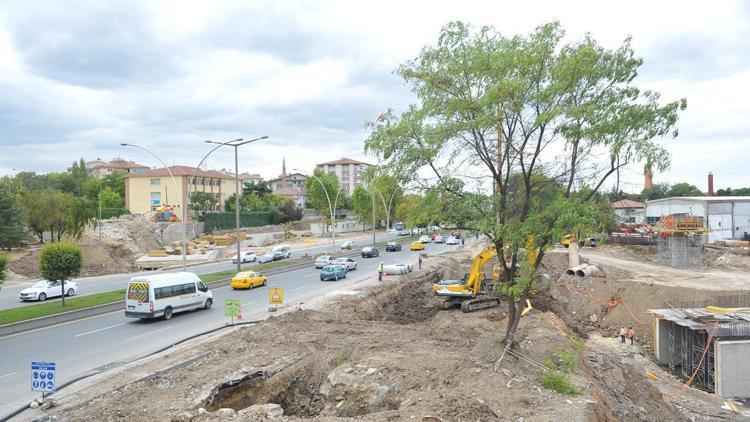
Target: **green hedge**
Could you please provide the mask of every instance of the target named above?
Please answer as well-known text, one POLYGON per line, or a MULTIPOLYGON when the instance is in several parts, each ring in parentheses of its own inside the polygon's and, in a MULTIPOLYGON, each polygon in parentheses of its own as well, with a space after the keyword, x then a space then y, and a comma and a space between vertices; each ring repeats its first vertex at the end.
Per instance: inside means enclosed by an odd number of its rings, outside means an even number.
MULTIPOLYGON (((235 213, 231 212, 213 212, 203 214, 201 218, 205 225, 204 230, 209 233, 215 230, 228 230, 236 227, 235 213)), ((251 213, 240 213, 240 227, 254 227, 272 224, 270 212, 253 212, 251 213)))

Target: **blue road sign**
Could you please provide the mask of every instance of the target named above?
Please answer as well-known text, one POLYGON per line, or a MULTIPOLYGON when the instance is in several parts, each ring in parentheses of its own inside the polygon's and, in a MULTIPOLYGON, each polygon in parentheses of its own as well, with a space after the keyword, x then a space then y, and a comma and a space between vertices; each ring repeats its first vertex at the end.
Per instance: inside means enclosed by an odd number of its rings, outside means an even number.
POLYGON ((31 362, 31 381, 32 391, 47 392, 51 392, 55 391, 56 365, 54 362, 31 362))

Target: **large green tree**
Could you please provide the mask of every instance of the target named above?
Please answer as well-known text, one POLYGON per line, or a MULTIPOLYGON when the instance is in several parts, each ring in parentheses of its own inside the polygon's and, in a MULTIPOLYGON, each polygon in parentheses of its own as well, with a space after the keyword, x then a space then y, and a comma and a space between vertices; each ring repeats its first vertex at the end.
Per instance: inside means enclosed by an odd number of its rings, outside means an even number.
POLYGON ((503 275, 499 290, 508 302, 505 348, 512 347, 522 308, 538 280, 536 272, 547 249, 569 231, 594 231, 601 227, 596 203, 598 191, 609 177, 623 167, 647 161, 660 171, 669 165, 669 153, 654 140, 677 135, 675 127, 679 110, 686 106, 684 99, 662 105, 658 93, 640 90, 634 83, 642 60, 635 55, 628 38, 614 50, 603 48, 589 35, 576 42, 564 42, 564 32, 558 23, 544 24, 528 35, 507 37, 488 26, 475 31, 461 22, 452 22, 443 28, 435 45, 424 47, 418 57, 400 66, 397 72, 411 87, 418 101, 399 116, 389 110, 367 125, 372 129, 365 148, 381 157, 392 173, 415 175, 427 168, 435 181, 429 190, 440 198, 446 220, 461 221, 465 227, 483 233, 496 248, 503 275), (540 188, 555 181, 554 199, 539 200, 540 188), (524 246, 540 251, 536 254, 523 254, 524 246), (517 180, 520 187, 513 189, 510 182, 517 180), (521 271, 512 271, 520 263, 521 271))
POLYGON ((403 190, 398 177, 380 172, 382 173, 373 173, 373 178, 369 181, 371 190, 374 191, 376 207, 376 217, 386 220, 386 228, 390 230, 390 221, 403 195, 403 190))
POLYGON ((674 185, 673 184, 669 190, 669 196, 673 197, 703 196, 703 192, 695 186, 691 184, 682 182, 674 185))
POLYGON ((365 229, 365 225, 372 222, 373 218, 373 198, 368 190, 361 185, 357 185, 352 193, 351 202, 352 210, 357 221, 361 223, 363 227, 363 232, 365 229))
POLYGON ((66 290, 65 285, 65 281, 79 275, 83 265, 83 256, 80 247, 72 243, 66 242, 59 242, 57 243, 45 245, 42 249, 39 256, 39 269, 42 276, 48 280, 61 282, 62 301, 62 305, 65 306, 65 296, 66 290))
POLYGON ((26 233, 26 228, 23 219, 23 210, 17 201, 15 196, 11 194, 6 190, 0 188, 0 249, 4 249, 9 250, 14 247, 19 247, 26 233))

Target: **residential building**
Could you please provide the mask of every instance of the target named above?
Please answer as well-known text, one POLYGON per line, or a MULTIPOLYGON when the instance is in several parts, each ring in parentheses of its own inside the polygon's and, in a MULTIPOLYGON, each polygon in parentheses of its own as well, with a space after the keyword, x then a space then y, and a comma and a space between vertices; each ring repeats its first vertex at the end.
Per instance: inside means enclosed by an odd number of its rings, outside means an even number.
POLYGON ((697 197, 675 197, 646 201, 645 208, 646 221, 650 224, 656 224, 662 216, 678 214, 702 218, 703 226, 709 228, 708 241, 737 238, 741 239, 750 236, 750 196, 699 196, 697 197))
POLYGON ((283 157, 282 164, 282 172, 280 176, 274 179, 269 180, 268 182, 273 194, 287 197, 293 200, 297 206, 303 208, 306 206, 307 196, 305 181, 306 177, 304 174, 298 173, 287 174, 285 160, 283 157))
MULTIPOLYGON (((125 206, 134 214, 145 214, 155 210, 161 205, 171 205, 175 207, 175 212, 181 215, 182 209, 175 192, 175 187, 167 168, 159 168, 143 173, 132 173, 125 176, 125 206)), ((169 169, 174 177, 180 196, 184 202, 187 197, 190 180, 195 172, 195 176, 192 180, 191 194, 197 192, 208 192, 214 195, 218 202, 212 211, 223 211, 225 201, 236 192, 235 177, 215 171, 206 171, 186 166, 170 166, 169 169)))
POLYGON ((252 182, 257 183, 265 180, 258 174, 242 173, 238 175, 240 179, 243 183, 246 182, 252 182))
POLYGON ((93 161, 85 162, 86 168, 88 175, 99 179, 117 170, 132 174, 140 174, 152 170, 147 166, 130 161, 127 161, 118 157, 108 162, 103 161, 99 159, 93 161))
POLYGON ((642 203, 637 201, 626 199, 612 202, 611 205, 615 213, 617 223, 637 224, 641 224, 645 222, 645 205, 642 203))
POLYGON ((372 165, 345 157, 340 158, 342 159, 317 164, 316 167, 330 174, 336 174, 343 191, 347 196, 351 196, 356 186, 366 186, 366 181, 364 180, 365 172, 372 165))

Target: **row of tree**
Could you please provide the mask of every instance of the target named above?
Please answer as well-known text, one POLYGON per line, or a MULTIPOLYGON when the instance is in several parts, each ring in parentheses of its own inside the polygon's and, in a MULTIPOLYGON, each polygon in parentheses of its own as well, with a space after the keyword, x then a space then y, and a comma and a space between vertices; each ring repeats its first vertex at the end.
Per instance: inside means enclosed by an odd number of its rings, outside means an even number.
POLYGON ((96 217, 100 204, 103 219, 128 213, 124 207, 125 173, 116 171, 99 180, 88 175, 83 159, 73 163, 69 171, 40 174, 33 172, 21 172, 13 177, 5 176, 0 181, 0 248, 8 249, 20 246, 27 233, 34 234, 42 244, 48 239, 54 242, 61 240, 64 234, 76 239, 81 236, 85 227, 96 217))

